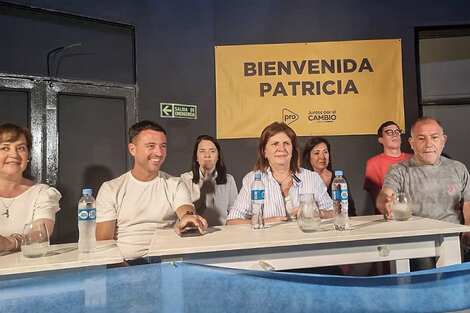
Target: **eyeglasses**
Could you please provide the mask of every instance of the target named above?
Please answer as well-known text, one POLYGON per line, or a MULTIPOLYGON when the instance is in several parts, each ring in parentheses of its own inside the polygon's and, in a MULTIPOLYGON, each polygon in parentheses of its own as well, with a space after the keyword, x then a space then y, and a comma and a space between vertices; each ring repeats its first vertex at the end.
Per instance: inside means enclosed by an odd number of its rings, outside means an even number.
POLYGON ((395 135, 400 136, 405 132, 400 129, 393 130, 389 129, 390 130, 385 130, 384 132, 387 136, 391 136, 395 135))

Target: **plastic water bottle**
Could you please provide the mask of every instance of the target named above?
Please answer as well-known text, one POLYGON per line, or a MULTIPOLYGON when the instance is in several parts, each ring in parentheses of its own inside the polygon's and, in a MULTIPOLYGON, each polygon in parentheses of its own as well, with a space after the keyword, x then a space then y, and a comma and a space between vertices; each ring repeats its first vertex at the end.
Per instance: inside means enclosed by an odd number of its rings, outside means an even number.
POLYGON ((255 179, 251 186, 251 200, 252 208, 251 227, 254 229, 261 229, 265 227, 264 218, 264 202, 265 188, 264 184, 261 180, 261 174, 256 172, 255 179))
POLYGON ((335 177, 332 183, 332 196, 335 215, 334 218, 334 225, 336 230, 342 231, 350 229, 350 226, 348 214, 348 188, 346 180, 343 177, 343 171, 335 171, 335 177))
POLYGON ((95 200, 92 195, 92 189, 83 189, 83 195, 78 203, 78 223, 79 233, 78 248, 79 252, 94 252, 96 245, 95 229, 96 225, 96 204, 95 200))

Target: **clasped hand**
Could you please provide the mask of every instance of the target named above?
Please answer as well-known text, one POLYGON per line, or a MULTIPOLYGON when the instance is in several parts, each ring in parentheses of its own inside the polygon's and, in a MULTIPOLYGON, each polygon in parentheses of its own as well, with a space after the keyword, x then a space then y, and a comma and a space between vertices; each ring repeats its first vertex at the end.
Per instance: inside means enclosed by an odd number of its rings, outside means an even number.
POLYGON ((204 234, 207 229, 208 225, 207 221, 201 216, 197 215, 195 215, 185 214, 179 221, 175 226, 174 229, 175 233, 180 236, 183 230, 190 227, 197 227, 198 231, 202 234, 204 234))

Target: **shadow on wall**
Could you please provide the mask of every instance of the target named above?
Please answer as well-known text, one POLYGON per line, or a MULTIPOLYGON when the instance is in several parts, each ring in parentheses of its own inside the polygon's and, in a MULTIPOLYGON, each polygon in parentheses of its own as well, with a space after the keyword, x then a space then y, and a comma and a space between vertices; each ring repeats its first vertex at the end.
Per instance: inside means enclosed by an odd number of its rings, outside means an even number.
POLYGON ((96 199, 100 186, 105 182, 112 179, 112 173, 110 169, 102 165, 93 165, 86 168, 83 175, 82 184, 83 188, 91 188, 93 192, 93 195, 96 199))
POLYGON ((371 215, 378 214, 376 211, 375 205, 371 199, 370 195, 366 192, 364 191, 362 194, 363 198, 364 197, 362 201, 364 209, 361 215, 371 215))
POLYGON ((82 194, 82 189, 87 188, 91 188, 93 192, 93 196, 96 197, 103 182, 113 179, 112 172, 108 167, 101 165, 93 165, 87 167, 84 171, 82 177, 63 185, 59 183, 57 189, 61 192, 62 196, 60 203, 61 210, 57 213, 55 226, 53 235, 50 242, 54 244, 59 243, 77 242, 78 238, 77 211, 78 202, 82 194))

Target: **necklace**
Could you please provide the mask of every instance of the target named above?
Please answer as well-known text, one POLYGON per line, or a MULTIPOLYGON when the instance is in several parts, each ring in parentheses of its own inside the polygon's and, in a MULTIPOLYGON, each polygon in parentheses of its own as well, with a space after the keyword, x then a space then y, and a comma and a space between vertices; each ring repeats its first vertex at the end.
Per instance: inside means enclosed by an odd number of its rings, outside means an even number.
POLYGON ((282 186, 282 185, 285 181, 291 177, 290 173, 286 178, 281 181, 277 180, 277 179, 274 174, 274 173, 272 174, 274 178, 281 188, 282 186))
POLYGON ((9 209, 13 203, 16 199, 16 197, 14 197, 8 205, 5 203, 4 199, 0 197, 0 201, 1 199, 2 204, 6 210, 5 211, 5 212, 0 215, 5 215, 7 219, 8 217, 9 219, 9 209))

